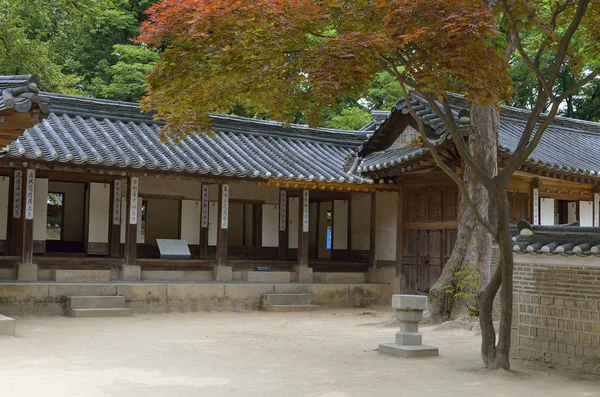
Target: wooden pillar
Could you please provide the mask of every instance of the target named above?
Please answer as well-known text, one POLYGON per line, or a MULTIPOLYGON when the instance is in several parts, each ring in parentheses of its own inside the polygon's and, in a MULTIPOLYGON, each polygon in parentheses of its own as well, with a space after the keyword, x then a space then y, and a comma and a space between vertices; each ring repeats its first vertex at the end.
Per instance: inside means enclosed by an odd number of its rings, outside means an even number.
POLYGON ((600 193, 597 186, 594 188, 593 199, 593 208, 594 218, 593 223, 594 227, 600 227, 600 193))
POLYGON ((530 193, 531 201, 531 207, 532 215, 531 217, 533 225, 540 225, 539 198, 539 180, 536 178, 531 181, 531 195, 530 193))
POLYGON ((309 190, 303 190, 300 199, 298 233, 298 263, 300 267, 308 267, 309 236, 309 190))
POLYGON ((220 216, 218 228, 217 245, 216 249, 217 251, 217 266, 227 265, 228 243, 228 224, 229 202, 229 184, 221 184, 219 191, 219 212, 220 216))
POLYGON ((352 261, 352 193, 348 194, 347 218, 347 244, 346 261, 352 261))
POLYGON ((23 229, 22 233, 23 239, 21 250, 21 263, 25 264, 29 264, 33 263, 33 231, 34 215, 35 193, 35 169, 27 169, 26 172, 24 189, 25 187, 24 206, 23 211, 21 211, 23 217, 23 221, 22 225, 23 229))
POLYGON ((287 192, 283 188, 280 192, 279 215, 279 232, 278 255, 278 260, 286 260, 288 256, 288 219, 287 196, 287 192))
POLYGON ((209 215, 209 192, 210 186, 207 184, 202 184, 201 189, 202 189, 201 204, 201 216, 200 235, 199 239, 200 251, 200 258, 204 259, 208 257, 208 253, 209 215))
POLYGON ((109 256, 115 258, 120 256, 121 226, 121 210, 122 185, 123 187, 122 180, 116 179, 111 183, 110 200, 109 243, 109 256))
POLYGON ((402 273, 404 241, 404 195, 402 187, 399 188, 401 189, 397 191, 397 225, 396 248, 396 277, 402 277, 402 273))
POLYGON ((22 251, 23 233, 23 224, 22 211, 24 199, 23 188, 24 181, 23 180, 23 171, 18 169, 13 171, 13 178, 11 178, 11 212, 12 214, 10 222, 10 236, 9 247, 10 255, 16 256, 20 256, 22 251))
POLYGON ((376 220, 377 216, 376 203, 376 191, 371 193, 370 218, 370 242, 369 253, 370 263, 372 267, 376 267, 376 260, 377 262, 376 253, 376 220))
POLYGON ((137 257, 137 228, 138 218, 138 205, 139 181, 138 177, 128 177, 127 206, 125 249, 125 264, 131 266, 136 265, 137 257))

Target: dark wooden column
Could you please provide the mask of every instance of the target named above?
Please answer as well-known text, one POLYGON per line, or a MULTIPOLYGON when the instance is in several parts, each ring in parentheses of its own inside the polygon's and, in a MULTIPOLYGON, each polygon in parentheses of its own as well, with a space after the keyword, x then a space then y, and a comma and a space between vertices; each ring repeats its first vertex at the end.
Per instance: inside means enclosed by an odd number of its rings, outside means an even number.
POLYGON ((221 184, 219 187, 219 219, 217 241, 217 265, 219 266, 227 264, 228 244, 228 224, 229 202, 229 184, 221 184))
POLYGON ((404 193, 402 187, 397 192, 397 225, 396 248, 396 277, 402 277, 403 254, 404 250, 404 193))
MULTIPOLYGON (((21 212, 23 217, 22 230, 23 241, 21 249, 21 263, 28 264, 33 263, 33 228, 34 216, 35 194, 35 169, 27 169, 25 172, 25 177, 24 190, 25 194, 24 199, 24 207, 21 212)), ((45 202, 40 204, 45 205, 45 202)))
POLYGON ((372 267, 376 267, 376 220, 377 216, 376 203, 376 191, 371 193, 370 218, 370 244, 369 253, 370 263, 372 267))
POLYGON ((300 197, 299 210, 298 235, 298 263, 300 267, 308 267, 309 236, 309 190, 302 190, 302 193, 300 197))
POLYGON ((352 193, 348 194, 347 218, 347 246, 346 259, 348 262, 352 261, 352 193))
POLYGON ((122 187, 123 185, 121 179, 116 179, 111 183, 110 200, 110 210, 109 233, 109 257, 120 257, 121 226, 121 212, 122 210, 121 205, 122 187))
POLYGON ((138 177, 128 177, 127 181, 128 185, 127 196, 127 207, 126 226, 125 251, 125 261, 126 265, 135 265, 137 260, 137 224, 139 220, 138 217, 138 205, 139 181, 138 177))
POLYGON ((204 259, 208 257, 208 245, 209 223, 209 193, 210 185, 206 184, 202 184, 201 187, 202 194, 201 199, 201 218, 199 242, 200 250, 200 258, 204 259))
POLYGON ((598 187, 599 186, 594 186, 593 191, 593 226, 596 227, 600 227, 600 191, 598 187))
POLYGON ((10 236, 9 247, 10 255, 16 256, 20 256, 22 251, 23 233, 23 223, 22 212, 24 200, 24 195, 23 191, 24 187, 23 172, 22 170, 14 170, 10 185, 11 185, 10 195, 11 209, 11 214, 9 226, 10 228, 9 238, 10 236))
POLYGON ((282 189, 280 191, 279 216, 279 233, 278 256, 279 260, 286 260, 288 256, 288 244, 289 237, 288 216, 287 191, 282 189))

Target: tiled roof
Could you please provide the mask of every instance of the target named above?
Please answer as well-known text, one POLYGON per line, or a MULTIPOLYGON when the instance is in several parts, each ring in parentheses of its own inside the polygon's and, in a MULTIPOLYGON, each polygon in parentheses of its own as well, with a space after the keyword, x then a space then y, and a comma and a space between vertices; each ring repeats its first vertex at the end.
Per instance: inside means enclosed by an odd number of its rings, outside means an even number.
POLYGON ((519 234, 513 238, 513 252, 525 254, 567 255, 590 256, 588 255, 600 256, 600 228, 594 227, 581 227, 576 223, 565 225, 543 226, 534 226, 524 221, 520 221, 518 225, 519 230, 519 234))
MULTIPOLYGON (((555 170, 578 173, 589 176, 600 176, 600 124, 561 117, 557 117, 546 130, 539 144, 527 160, 528 163, 555 170), (585 148, 585 154, 581 152, 585 148)), ((362 158, 358 168, 359 172, 367 173, 379 169, 383 169, 407 162, 416 158, 428 156, 427 149, 415 148, 404 150, 382 148, 373 144, 379 134, 390 134, 398 120, 399 115, 408 115, 405 99, 401 99, 385 120, 359 150, 359 154, 362 158)), ((529 115, 529 111, 501 105, 500 112, 499 148, 502 152, 510 154, 515 150, 529 115)), ((413 94, 412 105, 427 127, 436 134, 432 138, 443 137, 446 130, 444 125, 427 104, 417 95, 413 94)), ((453 111, 468 107, 468 103, 463 97, 453 94, 450 98, 453 111)), ((466 124, 460 126, 466 129, 466 124)))
POLYGON ((25 112, 29 111, 34 103, 40 107, 45 114, 49 111, 49 103, 38 95, 39 91, 37 87, 39 83, 39 79, 37 75, 16 75, 14 76, 0 76, 0 112, 8 110, 13 110, 17 112, 25 112))
POLYGON ((350 173, 354 167, 348 167, 347 160, 365 138, 366 133, 325 129, 313 129, 303 125, 284 126, 280 123, 232 116, 217 115, 211 116, 214 137, 203 134, 191 134, 178 144, 160 139, 160 124, 152 120, 151 115, 140 112, 137 104, 67 96, 43 93, 43 97, 52 103, 52 110, 48 118, 30 129, 9 146, 8 153, 10 157, 49 162, 68 163, 135 169, 173 171, 235 177, 308 181, 359 183, 374 183, 371 179, 350 173))

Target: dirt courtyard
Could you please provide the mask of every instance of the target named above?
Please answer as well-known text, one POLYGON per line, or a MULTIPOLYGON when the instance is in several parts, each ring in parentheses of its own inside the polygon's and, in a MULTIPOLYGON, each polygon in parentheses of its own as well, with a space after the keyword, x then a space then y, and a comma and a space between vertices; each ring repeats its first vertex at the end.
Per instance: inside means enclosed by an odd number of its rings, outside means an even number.
POLYGON ((381 326, 393 316, 391 311, 355 310, 328 310, 309 313, 272 313, 256 312, 141 314, 123 318, 24 317, 17 320, 17 337, 0 337, 0 396, 91 397, 186 396, 278 396, 352 397, 357 396, 509 396, 513 397, 552 396, 600 396, 600 381, 514 362, 515 372, 489 372, 482 369, 478 353, 480 338, 467 330, 436 331, 424 328, 424 342, 440 347, 440 357, 409 360, 381 355, 375 350, 380 342, 392 342, 397 329, 381 326))

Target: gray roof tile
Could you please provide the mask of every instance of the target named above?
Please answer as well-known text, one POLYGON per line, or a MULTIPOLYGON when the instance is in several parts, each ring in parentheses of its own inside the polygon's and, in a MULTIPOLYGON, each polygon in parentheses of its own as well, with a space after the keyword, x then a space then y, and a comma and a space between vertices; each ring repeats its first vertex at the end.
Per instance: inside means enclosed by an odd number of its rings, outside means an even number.
MULTIPOLYGON (((556 117, 552 124, 548 127, 538 145, 526 162, 546 168, 570 172, 591 176, 600 176, 600 123, 596 123, 560 117, 556 117)), ((389 114, 387 119, 374 131, 372 136, 359 148, 358 153, 363 156, 358 170, 365 173, 394 166, 421 157, 428 156, 428 149, 411 147, 396 149, 390 149, 373 147, 378 134, 385 133, 394 126, 386 125, 386 121, 393 123, 392 114, 400 113, 408 115, 408 108, 403 97, 389 114)), ((510 154, 515 150, 529 115, 529 111, 507 106, 500 106, 500 115, 499 150, 510 154)), ((443 139, 446 131, 445 127, 422 98, 413 93, 413 99, 411 103, 419 116, 423 119, 425 125, 433 129, 435 136, 443 139)), ((453 112, 469 106, 464 97, 451 94, 450 99, 453 112)), ((466 124, 460 126, 466 129, 466 124)))
POLYGON ((42 93, 41 98, 52 103, 52 110, 48 119, 28 130, 9 146, 7 153, 9 157, 51 162, 151 170, 172 171, 231 177, 312 181, 374 183, 371 179, 352 174, 343 169, 347 159, 366 138, 366 133, 326 129, 314 129, 301 125, 284 126, 280 123, 232 116, 211 115, 214 137, 203 134, 191 134, 177 144, 169 140, 160 140, 161 123, 154 121, 151 114, 141 113, 137 104, 42 93))

